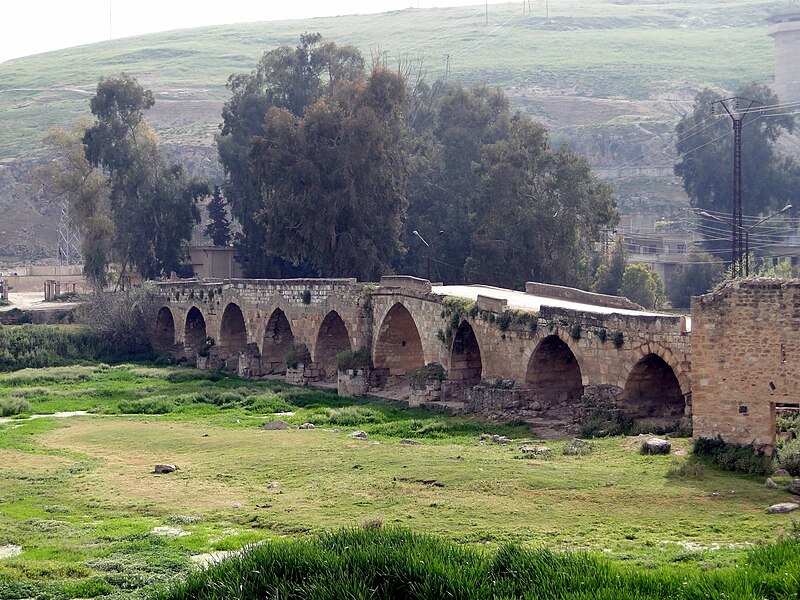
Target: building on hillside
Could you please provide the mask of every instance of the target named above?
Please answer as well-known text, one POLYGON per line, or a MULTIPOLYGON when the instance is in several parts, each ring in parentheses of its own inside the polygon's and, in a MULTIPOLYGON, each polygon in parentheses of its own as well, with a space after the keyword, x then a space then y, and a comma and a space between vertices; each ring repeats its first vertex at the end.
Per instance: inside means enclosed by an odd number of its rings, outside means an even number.
POLYGON ((768 30, 768 35, 774 39, 775 45, 775 87, 780 103, 800 102, 800 6, 796 9, 775 14, 768 19, 772 24, 768 30))

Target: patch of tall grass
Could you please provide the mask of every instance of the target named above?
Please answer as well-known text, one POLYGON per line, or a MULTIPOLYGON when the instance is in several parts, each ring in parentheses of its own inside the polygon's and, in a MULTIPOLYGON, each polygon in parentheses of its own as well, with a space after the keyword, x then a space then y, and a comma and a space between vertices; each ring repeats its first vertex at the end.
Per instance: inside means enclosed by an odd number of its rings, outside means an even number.
MULTIPOLYGON (((68 328, 59 326, 26 324, 18 326, 0 326, 0 372, 24 369, 68 365, 88 361, 118 362, 131 359, 131 355, 121 350, 121 346, 116 346, 104 340, 97 334, 85 328, 68 328)), ((148 353, 134 358, 143 359, 153 358, 148 353)))
POLYGON ((241 554, 155 592, 157 600, 288 598, 318 599, 347 598, 416 599, 448 598, 475 599, 504 598, 534 598, 542 600, 633 598, 637 599, 796 598, 800 590, 800 544, 793 538, 750 551, 737 567, 703 572, 680 566, 648 570, 621 568, 601 556, 583 552, 558 552, 507 545, 494 552, 462 545, 402 529, 373 527, 340 531, 311 539, 275 540, 245 549, 241 554))
POLYGON ((23 398, 17 398, 12 397, 0 399, 0 417, 8 417, 23 414, 28 414, 32 412, 32 407, 29 401, 23 398))

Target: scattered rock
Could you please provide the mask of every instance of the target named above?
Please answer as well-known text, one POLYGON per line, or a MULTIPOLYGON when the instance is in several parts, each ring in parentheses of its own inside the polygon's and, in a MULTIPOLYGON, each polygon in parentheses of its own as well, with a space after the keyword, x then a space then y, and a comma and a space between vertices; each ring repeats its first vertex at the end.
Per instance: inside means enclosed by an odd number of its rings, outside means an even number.
POLYGON ((435 479, 426 479, 424 480, 419 480, 419 483, 421 483, 425 485, 430 485, 434 487, 439 487, 441 488, 445 487, 443 483, 439 482, 435 479))
POLYGON ((183 537, 191 535, 190 533, 184 530, 179 527, 167 526, 157 526, 159 527, 154 527, 151 531, 152 534, 165 537, 183 537))
POLYGON ((315 429, 315 425, 309 422, 307 422, 299 426, 299 429, 315 429))
POLYGON ((178 468, 174 465, 168 464, 156 464, 154 468, 154 473, 159 474, 166 474, 175 472, 178 468))
POLYGON ((530 457, 543 457, 545 458, 551 456, 552 452, 551 448, 544 446, 521 446, 520 449, 523 455, 530 457))
POLYGON ((793 479, 791 483, 788 485, 787 490, 792 494, 796 495, 800 495, 800 479, 793 479))
POLYGON ((505 436, 501 436, 496 434, 491 436, 491 441, 494 443, 504 445, 511 443, 511 439, 505 436))
POLYGON ((263 430, 284 430, 288 429, 288 425, 285 421, 278 420, 266 422, 263 426, 263 430))
POLYGON ((777 483, 774 482, 772 478, 767 478, 765 484, 766 487, 770 489, 777 489, 778 487, 777 483))
POLYGON ((787 470, 783 469, 778 469, 776 470, 775 470, 773 475, 777 477, 788 477, 791 475, 790 474, 787 470))
POLYGON ((225 559, 239 554, 239 551, 218 551, 214 552, 192 556, 190 560, 202 569, 204 569, 210 566, 218 563, 225 559))
POLYGON ((278 482, 270 482, 266 487, 269 489, 276 489, 280 487, 280 483, 278 482))
POLYGON ((651 455, 664 454, 669 454, 672 446, 668 440, 657 438, 649 438, 642 443, 642 453, 651 455))
POLYGON ((0 559, 12 558, 21 554, 23 550, 21 547, 11 544, 13 545, 6 545, 0 546, 0 559))
POLYGON ((358 430, 350 434, 350 437, 361 439, 365 439, 364 440, 368 439, 368 435, 364 431, 358 430))
POLYGON ((417 441, 415 440, 403 439, 399 441, 399 444, 406 445, 422 445, 422 442, 417 441))
POLYGON ((267 509, 272 507, 273 505, 268 503, 267 504, 257 505, 256 504, 256 508, 263 509, 267 509))
POLYGON ((786 502, 788 503, 781 503, 773 505, 768 508, 766 512, 770 514, 782 514, 792 512, 798 509, 799 505, 796 503, 786 502))
POLYGON ((334 434, 338 434, 342 432, 338 429, 334 429, 329 431, 334 434))
POLYGON ((230 506, 234 509, 239 509, 242 507, 241 503, 240 503, 236 502, 238 503, 234 503, 230 506))

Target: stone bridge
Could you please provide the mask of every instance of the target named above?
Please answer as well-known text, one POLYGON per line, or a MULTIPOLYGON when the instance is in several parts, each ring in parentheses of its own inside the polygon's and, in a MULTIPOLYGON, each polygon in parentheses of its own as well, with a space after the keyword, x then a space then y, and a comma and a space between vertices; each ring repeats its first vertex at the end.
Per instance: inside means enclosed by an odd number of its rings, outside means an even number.
POLYGON ((372 393, 437 408, 523 418, 533 423, 560 423, 568 431, 594 410, 611 411, 639 421, 673 424, 691 414, 689 320, 683 317, 646 312, 626 299, 529 282, 524 293, 483 286, 440 286, 416 277, 384 277, 379 284, 364 284, 352 279, 181 281, 157 284, 158 306, 153 337, 154 348, 184 357, 202 368, 221 368, 246 376, 281 376, 294 383, 323 382, 338 383, 340 392, 350 395, 372 393), (372 360, 368 368, 337 371, 337 354, 361 349, 372 360))

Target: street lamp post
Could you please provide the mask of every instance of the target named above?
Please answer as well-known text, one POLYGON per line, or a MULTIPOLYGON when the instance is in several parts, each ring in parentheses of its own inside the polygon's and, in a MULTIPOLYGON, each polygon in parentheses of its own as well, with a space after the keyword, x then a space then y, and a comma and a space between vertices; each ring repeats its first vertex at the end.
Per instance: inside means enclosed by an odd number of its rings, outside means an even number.
MULTIPOLYGON (((726 220, 711 214, 705 211, 700 211, 698 214, 737 228, 744 233, 745 241, 745 275, 749 277, 749 234, 754 228, 792 208, 792 204, 788 204, 778 211, 768 216, 761 219, 755 223, 746 227, 739 225, 734 222, 730 222, 726 220)), ((741 254, 738 258, 739 262, 741 262, 741 254)))
POLYGON ((428 281, 431 281, 431 247, 429 243, 423 238, 417 230, 413 230, 412 233, 418 237, 423 243, 427 249, 427 277, 428 281))

